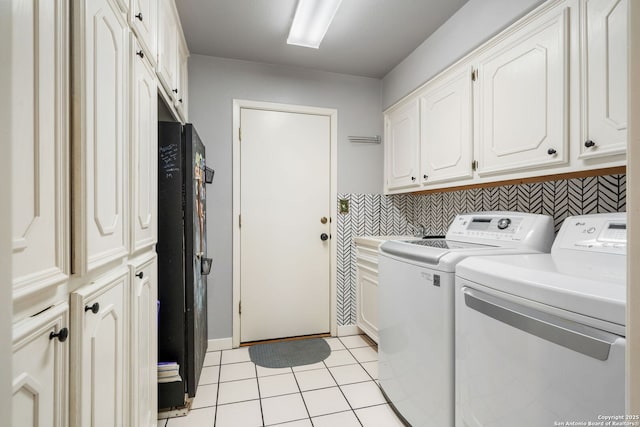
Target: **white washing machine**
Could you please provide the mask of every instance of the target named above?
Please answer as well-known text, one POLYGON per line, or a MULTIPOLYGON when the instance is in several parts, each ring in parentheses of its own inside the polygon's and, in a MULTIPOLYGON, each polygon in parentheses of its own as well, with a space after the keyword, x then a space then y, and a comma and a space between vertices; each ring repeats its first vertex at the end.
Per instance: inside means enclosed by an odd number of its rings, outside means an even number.
POLYGON ((625 412, 625 392, 626 213, 569 217, 565 220, 549 254, 522 255, 469 258, 458 264, 456 282, 456 425, 460 427, 554 426, 571 421, 579 425, 606 425, 609 416, 622 416, 625 412))
POLYGON ((444 239, 424 239, 405 241, 389 241, 381 244, 379 263, 379 382, 385 394, 400 415, 414 427, 448 427, 454 424, 454 296, 455 270, 457 263, 468 256, 534 252, 548 252, 553 241, 553 219, 548 216, 514 212, 486 212, 459 215, 455 217, 444 239))

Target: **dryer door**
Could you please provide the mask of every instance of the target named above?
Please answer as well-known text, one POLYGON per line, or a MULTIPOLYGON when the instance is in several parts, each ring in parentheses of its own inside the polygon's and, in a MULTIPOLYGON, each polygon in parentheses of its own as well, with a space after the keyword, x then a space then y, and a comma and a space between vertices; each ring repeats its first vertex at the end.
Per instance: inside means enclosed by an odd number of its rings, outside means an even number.
POLYGON ((554 422, 581 421, 603 421, 602 416, 624 414, 625 406, 624 392, 625 380, 624 371, 625 339, 617 335, 590 327, 561 317, 544 311, 545 306, 467 282, 459 281, 456 296, 456 369, 457 427, 469 427, 554 426, 554 422))

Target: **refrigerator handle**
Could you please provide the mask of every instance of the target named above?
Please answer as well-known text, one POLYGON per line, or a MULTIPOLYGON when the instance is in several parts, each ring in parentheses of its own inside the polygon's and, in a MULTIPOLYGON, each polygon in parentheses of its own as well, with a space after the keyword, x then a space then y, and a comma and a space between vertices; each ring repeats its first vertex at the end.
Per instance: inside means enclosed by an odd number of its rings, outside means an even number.
POLYGON ((212 265, 212 258, 208 258, 202 257, 201 260, 201 274, 203 275, 207 275, 210 273, 212 265))
POLYGON ((205 183, 207 184, 211 184, 213 181, 214 176, 215 172, 214 169, 210 168, 205 166, 205 183))

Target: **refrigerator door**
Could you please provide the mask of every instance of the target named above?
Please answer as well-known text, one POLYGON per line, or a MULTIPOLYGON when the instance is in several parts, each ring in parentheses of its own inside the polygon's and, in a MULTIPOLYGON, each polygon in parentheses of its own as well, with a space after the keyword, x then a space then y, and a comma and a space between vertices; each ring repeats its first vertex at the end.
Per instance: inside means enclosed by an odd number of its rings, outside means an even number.
POLYGON ((185 287, 186 307, 186 345, 188 354, 187 361, 187 393, 191 398, 195 395, 207 348, 208 341, 207 328, 207 286, 206 277, 203 273, 203 263, 207 255, 206 236, 206 165, 205 148, 192 124, 185 124, 183 131, 186 164, 185 171, 185 247, 186 283, 185 287))

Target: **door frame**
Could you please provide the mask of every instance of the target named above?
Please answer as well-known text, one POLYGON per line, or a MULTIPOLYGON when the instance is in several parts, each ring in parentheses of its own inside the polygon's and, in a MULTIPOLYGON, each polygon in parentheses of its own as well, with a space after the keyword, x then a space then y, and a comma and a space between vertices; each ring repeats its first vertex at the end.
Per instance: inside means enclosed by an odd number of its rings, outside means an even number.
POLYGON ((240 207, 240 118, 242 108, 270 111, 317 115, 330 117, 330 213, 332 221, 330 223, 330 268, 329 281, 330 332, 332 336, 337 335, 336 296, 337 271, 336 267, 337 257, 337 121, 337 110, 335 109, 298 105, 266 102, 238 99, 233 99, 232 148, 232 164, 233 168, 232 177, 232 235, 233 248, 232 253, 232 279, 233 283, 232 298, 232 347, 237 348, 240 344, 240 317, 239 308, 241 287, 240 268, 240 256, 241 246, 239 221, 240 207))

